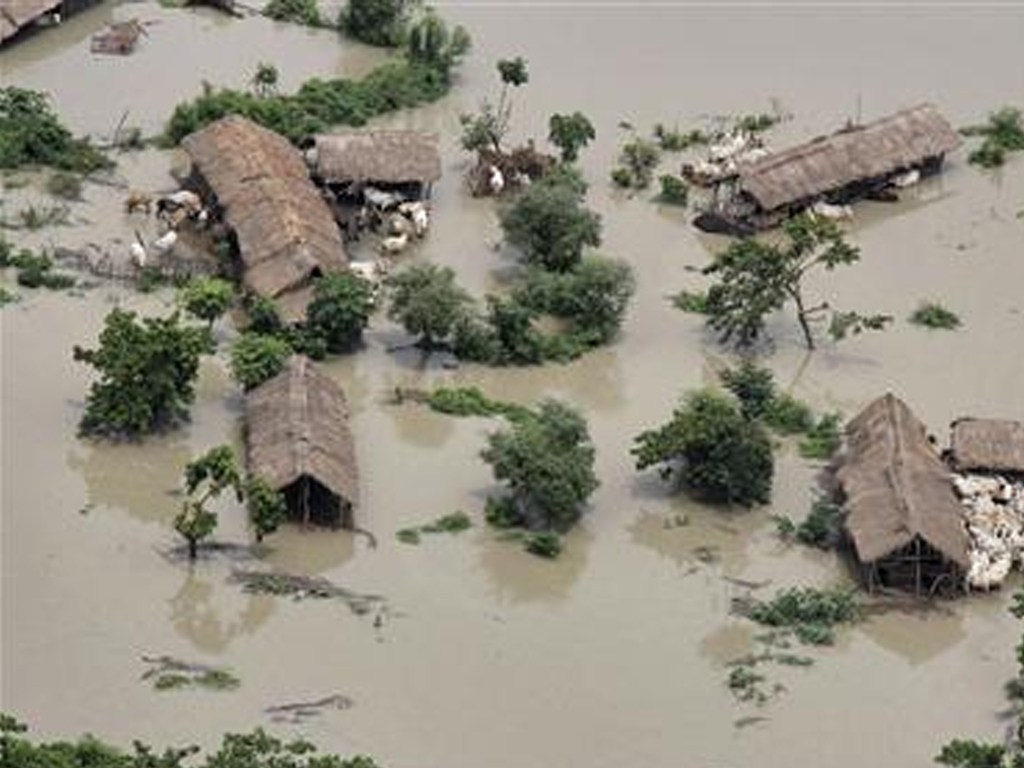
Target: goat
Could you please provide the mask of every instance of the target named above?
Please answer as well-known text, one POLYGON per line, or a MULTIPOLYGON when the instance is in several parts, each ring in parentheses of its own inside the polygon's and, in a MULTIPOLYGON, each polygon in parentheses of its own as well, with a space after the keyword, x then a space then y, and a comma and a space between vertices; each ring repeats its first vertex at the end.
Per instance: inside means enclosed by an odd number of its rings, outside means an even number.
POLYGON ((138 210, 148 214, 150 213, 154 202, 152 196, 144 192, 137 190, 131 190, 124 202, 124 207, 125 213, 130 214, 138 210))
POLYGON ((409 236, 406 232, 399 235, 386 237, 381 241, 380 248, 383 253, 388 254, 397 254, 402 252, 407 247, 409 240, 409 236))

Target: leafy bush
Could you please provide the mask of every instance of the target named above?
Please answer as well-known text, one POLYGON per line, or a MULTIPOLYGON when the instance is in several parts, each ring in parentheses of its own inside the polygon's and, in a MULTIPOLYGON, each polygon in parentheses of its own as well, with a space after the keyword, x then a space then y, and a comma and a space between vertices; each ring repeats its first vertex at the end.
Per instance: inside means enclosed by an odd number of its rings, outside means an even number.
POLYGON ((770 601, 752 599, 738 603, 738 608, 743 615, 756 622, 770 627, 791 629, 802 642, 817 645, 829 645, 834 641, 834 627, 840 624, 854 622, 861 615, 852 591, 841 589, 822 589, 808 588, 792 588, 781 591, 770 601))
POLYGON ((283 370, 293 351, 287 341, 278 337, 265 335, 252 332, 245 332, 232 347, 230 365, 233 378, 247 391, 256 387, 277 375, 283 370))
POLYGON ((362 42, 372 45, 386 47, 396 47, 404 43, 411 12, 417 0, 350 0, 339 16, 339 26, 350 36, 362 42))
POLYGON ((61 290, 71 287, 75 284, 74 278, 66 274, 54 272, 52 259, 45 254, 37 255, 26 249, 22 249, 12 258, 6 262, 18 269, 16 279, 18 284, 28 288, 37 288, 41 287, 53 290, 61 290))
POLYGON ((678 309, 684 312, 698 314, 707 314, 707 294, 704 292, 693 292, 682 289, 679 293, 672 297, 672 303, 678 309))
POLYGON ((744 360, 739 368, 725 370, 721 375, 723 385, 736 396, 740 403, 742 413, 748 418, 764 418, 773 405, 777 396, 772 372, 768 369, 759 367, 749 360, 744 360))
POLYGON ((659 148, 664 151, 675 152, 682 151, 694 146, 710 143, 710 137, 701 131, 696 129, 686 132, 682 132, 677 129, 667 129, 663 124, 659 123, 654 126, 653 134, 659 148))
POLYGON ((450 268, 428 263, 417 263, 389 277, 387 281, 390 297, 388 316, 393 320, 402 324, 409 333, 420 337, 419 344, 426 349, 432 349, 451 335, 458 321, 465 313, 472 299, 456 282, 455 272, 450 268))
POLYGON ((275 20, 292 22, 314 27, 322 26, 323 22, 317 6, 316 0, 271 0, 263 9, 263 15, 275 20))
POLYGON ((684 180, 676 176, 669 174, 664 174, 659 177, 660 187, 660 192, 657 198, 660 202, 673 205, 686 206, 688 201, 689 187, 684 180))
POLYGON ((799 443, 799 452, 803 458, 824 460, 829 459, 838 448, 841 442, 840 422, 841 416, 837 413, 823 415, 812 428, 807 432, 805 438, 799 443))
POLYGON ((983 143, 969 154, 968 161, 986 168, 992 168, 1004 165, 1006 153, 1024 150, 1024 123, 1020 109, 1012 107, 1004 107, 990 114, 986 125, 972 126, 962 130, 965 135, 985 137, 983 143))
POLYGON ((431 409, 440 413, 458 416, 504 416, 512 420, 525 418, 533 414, 527 407, 516 404, 500 401, 490 400, 478 387, 445 388, 434 389, 428 396, 427 403, 431 409))
POLYGON ((373 309, 373 287, 368 281, 351 272, 324 275, 315 283, 313 302, 308 305, 306 329, 311 336, 322 340, 327 350, 331 352, 349 352, 358 345, 373 309))
POLYGON ((556 558, 561 554, 563 547, 562 540, 558 534, 550 531, 543 531, 529 534, 524 541, 524 547, 527 552, 546 559, 552 559, 556 558))
POLYGON ((210 326, 230 309, 235 300, 235 286, 230 282, 223 279, 211 277, 194 277, 179 290, 179 301, 188 313, 199 319, 207 321, 210 326))
POLYGON ((825 499, 817 499, 812 505, 810 512, 805 520, 796 526, 795 533, 797 540, 804 544, 822 549, 833 549, 838 546, 842 539, 842 527, 845 515, 841 506, 825 499))
POLYGON ((783 434, 797 434, 809 432, 816 424, 810 406, 786 393, 779 393, 773 397, 762 415, 766 424, 774 430, 783 434))
POLYGON ((244 305, 249 321, 248 330, 254 333, 266 335, 276 335, 283 331, 283 325, 274 301, 264 296, 256 294, 249 294, 245 297, 244 305))
POLYGON ((959 317, 953 312, 937 302, 922 302, 909 317, 909 323, 933 329, 954 329, 962 325, 959 317))
POLYGON ((620 152, 620 160, 621 166, 613 172, 613 181, 620 186, 642 189, 649 187, 653 178, 653 172, 660 159, 660 153, 656 144, 641 138, 634 138, 623 145, 620 152))
POLYGON ((87 173, 111 167, 113 163, 85 139, 76 139, 52 111, 43 93, 13 86, 0 88, 0 168, 18 168, 31 165, 45 165, 68 171, 87 173))
POLYGON ((250 524, 253 528, 258 543, 267 535, 274 532, 285 521, 287 514, 287 504, 284 495, 273 487, 265 478, 258 476, 251 476, 245 483, 244 492, 250 524))

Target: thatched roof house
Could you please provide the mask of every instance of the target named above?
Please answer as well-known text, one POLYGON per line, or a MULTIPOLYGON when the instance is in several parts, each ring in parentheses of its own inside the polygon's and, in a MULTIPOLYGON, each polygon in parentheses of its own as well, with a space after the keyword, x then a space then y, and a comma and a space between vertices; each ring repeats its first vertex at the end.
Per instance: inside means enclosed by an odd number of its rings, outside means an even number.
POLYGON ((1024 423, 1006 420, 963 418, 952 423, 951 447, 949 454, 953 467, 959 471, 982 471, 1024 474, 1024 423))
POLYGON ((353 131, 315 136, 314 174, 326 183, 343 186, 361 184, 400 186, 415 185, 425 192, 442 174, 437 134, 408 130, 376 130, 372 131, 353 131))
POLYGON ((186 137, 181 144, 191 157, 195 174, 215 197, 226 222, 234 232, 243 266, 242 282, 253 292, 275 300, 283 318, 288 322, 301 321, 312 295, 311 280, 323 274, 346 270, 348 262, 341 236, 331 211, 310 179, 302 155, 282 137, 241 116, 233 115, 221 119, 186 137))
POLYGON ((801 205, 827 193, 839 191, 852 185, 870 183, 910 169, 937 170, 945 154, 957 148, 961 142, 959 135, 931 104, 921 104, 867 124, 844 130, 768 156, 740 167, 739 191, 754 201, 762 211, 771 211, 787 206, 801 205))
POLYGON ((14 36, 22 29, 38 18, 47 13, 61 8, 64 0, 0 0, 0 43, 14 36))
POLYGON ((274 488, 284 492, 291 516, 304 522, 353 527, 352 509, 358 502, 358 477, 353 439, 348 424, 349 415, 343 392, 326 374, 304 356, 293 356, 282 373, 246 394, 246 454, 249 473, 265 478, 274 488))
POLYGON ((845 529, 863 569, 868 588, 893 587, 926 594, 959 588, 968 566, 968 538, 963 526, 962 508, 954 490, 948 469, 927 436, 925 427, 902 401, 891 394, 876 399, 848 424, 846 432, 847 448, 836 475, 847 511, 845 529))

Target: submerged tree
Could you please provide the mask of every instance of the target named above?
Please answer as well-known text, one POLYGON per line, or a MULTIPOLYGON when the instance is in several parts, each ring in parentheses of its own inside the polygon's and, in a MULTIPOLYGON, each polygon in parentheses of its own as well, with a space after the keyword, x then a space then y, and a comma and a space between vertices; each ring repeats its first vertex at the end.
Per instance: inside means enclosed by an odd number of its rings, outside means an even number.
POLYGON ((199 319, 206 321, 211 328, 213 323, 230 309, 235 299, 235 289, 232 283, 224 279, 213 277, 197 277, 190 280, 179 292, 179 300, 187 312, 199 319))
POLYGON ((477 151, 488 149, 498 152, 502 152, 501 143, 508 131, 511 118, 512 108, 511 89, 520 87, 528 82, 529 77, 526 59, 518 56, 512 59, 503 59, 498 61, 497 68, 502 84, 502 88, 497 105, 492 104, 489 100, 484 100, 479 113, 475 115, 464 114, 459 117, 463 127, 462 146, 469 151, 477 151))
POLYGON ((549 141, 560 149, 562 161, 568 163, 575 162, 581 149, 596 138, 596 132, 592 124, 585 115, 578 111, 570 115, 554 114, 549 119, 549 141))
POLYGON ((418 0, 350 0, 339 16, 339 26, 348 34, 359 41, 372 45, 386 47, 398 47, 404 40, 411 13, 418 4, 418 0))
POLYGON ((472 302, 471 296, 456 284, 455 272, 450 268, 420 262, 388 278, 387 284, 391 294, 388 314, 391 319, 402 324, 409 333, 420 337, 418 344, 429 351, 449 338, 457 323, 472 302))
POLYGON ((316 282, 313 300, 307 308, 307 330, 309 334, 322 340, 329 352, 349 352, 358 345, 373 309, 374 302, 372 285, 366 280, 351 272, 325 275, 316 282))
POLYGON ((233 378, 247 391, 256 387, 275 376, 283 370, 293 351, 287 341, 279 337, 250 332, 246 332, 236 341, 231 350, 230 367, 233 378))
POLYGON ((245 483, 245 495, 250 524, 254 531, 257 543, 261 542, 265 536, 276 531, 286 518, 287 507, 284 495, 273 487, 265 478, 258 476, 251 476, 245 483))
POLYGON ((830 313, 829 334, 837 340, 867 330, 881 330, 893 319, 885 314, 866 315, 832 310, 828 302, 809 304, 804 294, 803 280, 808 273, 818 267, 830 271, 839 266, 855 264, 859 259, 859 250, 844 239, 842 231, 835 222, 824 218, 801 215, 787 221, 783 226, 786 242, 778 245, 745 238, 733 242, 704 272, 718 280, 708 291, 706 312, 708 325, 720 333, 722 341, 734 340, 742 346, 754 342, 763 332, 767 316, 792 301, 808 349, 814 349, 815 343, 810 323, 830 313))
POLYGON ((492 468, 496 479, 508 485, 510 496, 507 501, 510 513, 519 524, 536 531, 547 530, 564 531, 579 519, 583 505, 599 484, 593 469, 595 453, 584 419, 570 407, 557 401, 550 400, 541 404, 538 414, 514 421, 510 428, 490 435, 481 456, 492 468))
POLYGON ((206 506, 226 490, 233 489, 238 503, 244 499, 244 489, 242 477, 231 448, 225 444, 211 449, 197 459, 189 463, 185 469, 185 489, 187 497, 174 521, 174 528, 187 541, 190 560, 196 559, 200 542, 211 535, 217 526, 217 515, 206 506))
POLYGON ((175 425, 187 418, 189 405, 194 401, 200 355, 214 352, 214 345, 208 329, 182 325, 177 312, 166 318, 144 318, 138 321, 135 313, 115 308, 106 316, 97 349, 74 347, 73 358, 95 368, 101 378, 90 386, 80 427, 83 433, 133 437, 175 425))
POLYGON ((683 483, 712 502, 741 504, 766 503, 770 497, 774 464, 770 439, 764 428, 757 420, 746 418, 731 397, 708 390, 699 390, 688 395, 667 424, 639 434, 632 450, 639 470, 660 464, 663 477, 667 479, 676 474, 683 483))
POLYGON ((423 64, 442 75, 446 82, 450 71, 471 48, 471 38, 465 28, 459 25, 449 32, 447 24, 432 8, 428 8, 422 16, 409 27, 406 43, 406 52, 411 61, 423 64))
POLYGON ((275 94, 279 80, 279 73, 277 67, 270 63, 262 61, 258 63, 256 71, 250 80, 250 83, 258 96, 265 98, 275 94))

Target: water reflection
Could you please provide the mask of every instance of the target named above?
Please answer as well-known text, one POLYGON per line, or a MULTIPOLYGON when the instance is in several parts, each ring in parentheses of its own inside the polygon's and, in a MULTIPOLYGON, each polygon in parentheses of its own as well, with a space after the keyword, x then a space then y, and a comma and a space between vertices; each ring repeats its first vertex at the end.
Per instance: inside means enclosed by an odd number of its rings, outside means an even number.
POLYGON ((273 596, 246 593, 236 587, 228 585, 215 586, 210 580, 190 570, 178 591, 168 602, 171 610, 170 617, 174 630, 190 641, 197 650, 214 654, 223 653, 236 637, 250 635, 271 616, 275 608, 273 596))
POLYGON ((962 611, 954 610, 951 605, 937 604, 930 607, 910 606, 902 610, 895 609, 874 617, 861 625, 860 631, 877 644, 905 660, 909 665, 914 666, 927 662, 953 648, 966 636, 962 611))
POLYGON ((355 539, 361 535, 350 531, 305 527, 295 524, 284 526, 264 541, 269 550, 263 559, 267 566, 287 573, 303 575, 322 575, 343 565, 354 557, 356 546, 355 539))

